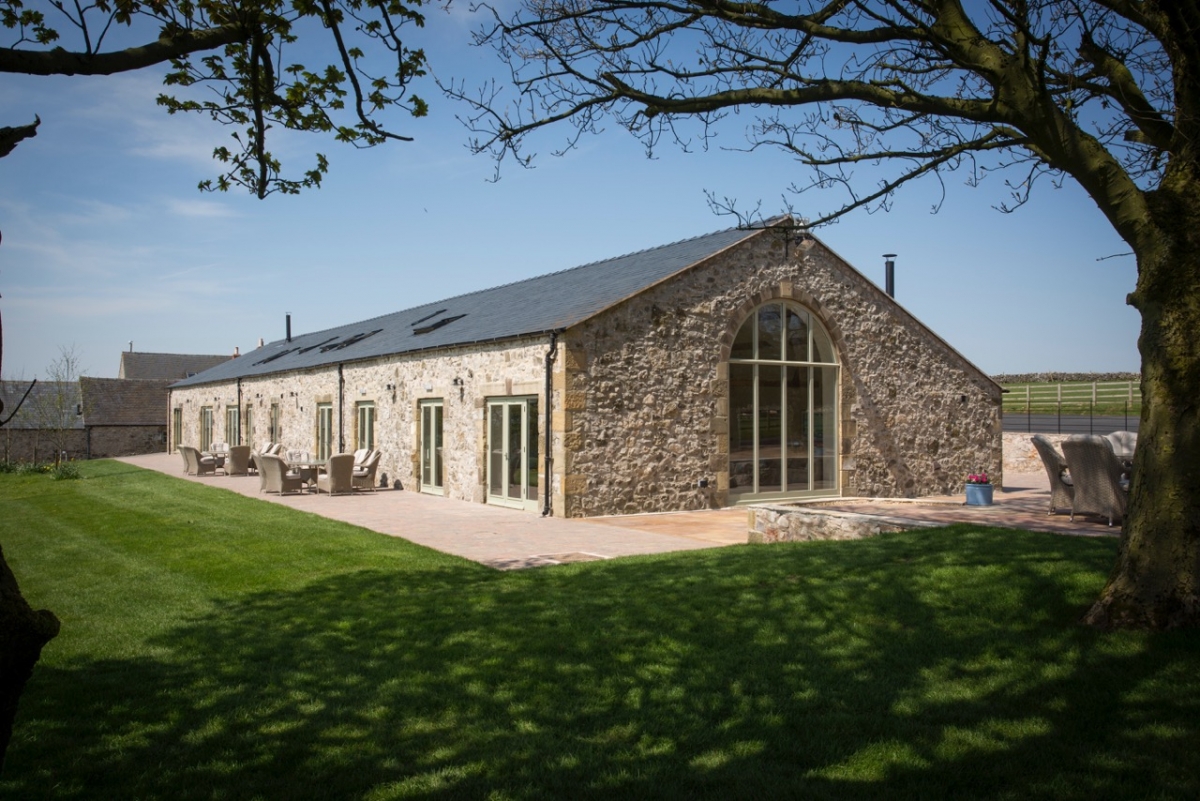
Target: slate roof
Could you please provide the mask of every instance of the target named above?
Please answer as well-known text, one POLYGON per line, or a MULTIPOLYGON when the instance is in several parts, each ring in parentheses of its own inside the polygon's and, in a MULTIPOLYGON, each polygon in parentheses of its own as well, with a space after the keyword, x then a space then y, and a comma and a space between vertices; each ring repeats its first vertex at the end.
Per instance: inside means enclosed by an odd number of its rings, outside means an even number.
POLYGON ((230 355, 202 355, 151 353, 126 351, 121 353, 121 359, 118 377, 124 379, 163 379, 178 380, 197 374, 231 359, 230 355))
MULTIPOLYGON (((80 397, 78 383, 71 382, 38 381, 16 413, 5 427, 26 430, 56 428, 55 421, 61 412, 65 429, 83 429, 84 423, 83 418, 75 413, 80 397)), ((9 418, 29 387, 30 381, 0 380, 0 396, 3 400, 4 409, 0 420, 9 418)))
POLYGON ((686 269, 756 235, 762 230, 728 229, 687 240, 427 304, 372 319, 279 340, 172 385, 183 387, 432 349, 510 339, 564 330, 686 269))
POLYGON ((168 389, 172 381, 168 379, 117 379, 80 377, 79 382, 83 399, 84 421, 87 426, 153 425, 163 426, 167 425, 168 389))

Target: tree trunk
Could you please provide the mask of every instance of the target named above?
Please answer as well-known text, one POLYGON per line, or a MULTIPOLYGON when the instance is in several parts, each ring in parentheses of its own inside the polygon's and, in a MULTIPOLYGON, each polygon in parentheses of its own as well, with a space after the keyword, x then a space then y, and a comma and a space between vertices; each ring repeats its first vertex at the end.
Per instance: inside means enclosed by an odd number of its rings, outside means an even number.
POLYGON ((43 646, 59 633, 60 623, 54 614, 46 610, 34 611, 20 594, 16 579, 7 565, 0 548, 0 770, 3 769, 4 758, 11 736, 20 696, 40 656, 43 646))
POLYGON ((1100 597, 1085 616, 1085 622, 1103 628, 1132 628, 1158 630, 1200 626, 1200 351, 1200 200, 1200 179, 1182 180, 1176 173, 1175 180, 1152 195, 1150 207, 1155 229, 1134 247, 1138 254, 1138 284, 1129 300, 1143 315, 1139 347, 1142 360, 1142 407, 1129 506, 1115 566, 1100 597))

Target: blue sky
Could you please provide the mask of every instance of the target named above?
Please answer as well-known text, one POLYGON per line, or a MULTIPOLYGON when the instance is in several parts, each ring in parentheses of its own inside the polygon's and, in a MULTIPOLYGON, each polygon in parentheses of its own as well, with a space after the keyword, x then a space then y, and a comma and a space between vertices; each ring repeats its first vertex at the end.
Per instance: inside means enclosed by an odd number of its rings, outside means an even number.
MULTIPOLYGON (((652 161, 629 135, 614 127, 560 159, 548 154, 569 132, 552 130, 534 144, 542 154, 531 171, 509 166, 493 184, 494 163, 467 151, 468 133, 454 117, 460 110, 429 82, 418 88, 433 106, 424 120, 395 119, 393 125, 417 140, 360 152, 311 135, 276 142, 275 147, 297 171, 319 149, 332 163, 322 188, 294 197, 199 193, 196 182, 218 174, 209 154, 230 132, 196 116, 169 116, 153 103, 161 88, 160 73, 146 72, 103 78, 6 78, 0 89, 5 126, 42 118, 41 132, 0 161, 0 310, 4 322, 4 378, 42 377, 63 348, 75 348, 85 375, 115 377, 123 350, 190 353, 241 353, 283 336, 286 312, 298 334, 384 314, 418 304, 695 236, 736 224, 708 209, 704 190, 774 213, 783 209, 786 185, 804 180, 803 168, 780 153, 724 151, 684 153, 665 144, 652 161)), ((932 182, 903 189, 889 214, 857 212, 815 233, 822 241, 882 287, 884 253, 895 252, 897 301, 987 373, 1137 371, 1139 315, 1124 302, 1137 277, 1129 251, 1084 193, 1069 182, 1059 190, 1046 181, 1029 205, 1007 216, 992 208, 1007 196, 1000 175, 969 189, 963 175, 950 175, 942 211, 929 214, 941 191, 932 182)), ((468 48, 469 14, 432 12, 422 43, 440 77, 502 75, 488 52, 468 48)), ((722 143, 737 148, 748 114, 727 125, 722 143)), ((832 195, 812 200, 824 210, 837 201, 832 195)), ((804 215, 810 196, 790 201, 804 215)))

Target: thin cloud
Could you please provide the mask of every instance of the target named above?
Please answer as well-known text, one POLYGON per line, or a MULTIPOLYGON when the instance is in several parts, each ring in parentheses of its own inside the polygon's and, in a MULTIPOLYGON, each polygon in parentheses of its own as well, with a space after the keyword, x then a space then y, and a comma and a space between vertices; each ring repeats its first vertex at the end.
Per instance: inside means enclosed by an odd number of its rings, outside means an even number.
POLYGON ((205 219, 226 218, 234 216, 234 212, 226 205, 218 202, 205 200, 187 200, 176 198, 167 200, 167 206, 172 213, 180 217, 205 219))

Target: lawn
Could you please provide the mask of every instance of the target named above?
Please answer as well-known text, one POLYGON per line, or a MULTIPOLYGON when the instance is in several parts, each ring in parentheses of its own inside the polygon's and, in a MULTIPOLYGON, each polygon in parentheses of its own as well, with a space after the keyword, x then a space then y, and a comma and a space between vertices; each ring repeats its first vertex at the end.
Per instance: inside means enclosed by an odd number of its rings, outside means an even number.
POLYGON ((114 462, 92 462, 78 481, 0 474, 0 542, 30 604, 53 610, 64 622, 26 689, 0 787, 0 799, 781 798, 950 798, 1001 799, 1196 798, 1200 793, 1200 637, 1193 633, 1104 635, 1075 624, 1114 560, 1114 541, 961 526, 854 542, 735 547, 504 573, 357 528, 114 462))

